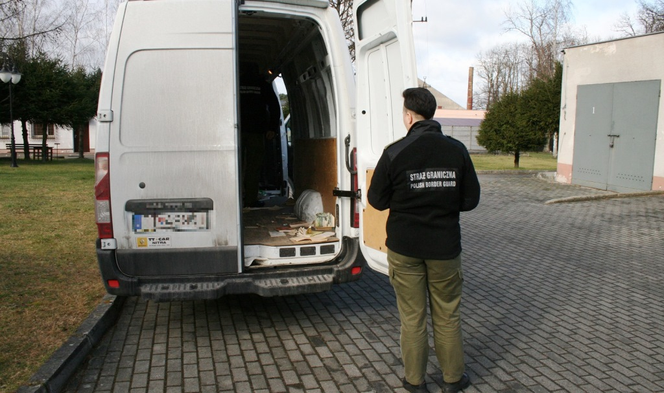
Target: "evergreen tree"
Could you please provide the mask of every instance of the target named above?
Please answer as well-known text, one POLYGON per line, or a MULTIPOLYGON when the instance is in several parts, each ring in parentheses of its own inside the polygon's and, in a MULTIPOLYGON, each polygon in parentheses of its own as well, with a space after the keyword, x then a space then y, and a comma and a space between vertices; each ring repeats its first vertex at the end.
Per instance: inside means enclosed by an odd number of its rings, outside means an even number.
POLYGON ((83 158, 84 150, 84 134, 88 129, 89 122, 96 114, 99 90, 101 79, 101 69, 91 73, 87 73, 84 69, 80 68, 70 73, 69 77, 71 87, 67 91, 65 112, 66 124, 74 131, 79 158, 83 158))
MULTIPOLYGON (((67 125, 66 110, 68 105, 67 98, 67 89, 71 89, 71 84, 68 71, 60 60, 51 59, 42 53, 35 58, 27 60, 23 65, 22 87, 17 93, 19 113, 18 119, 42 125, 42 143, 43 149, 47 144, 48 133, 47 129, 48 125, 67 125)), ((46 154, 42 154, 42 159, 47 160, 46 154)))
POLYGON ((555 141, 558 135, 560 115, 562 77, 562 64, 557 62, 555 66, 554 75, 550 77, 546 77, 542 79, 535 79, 527 89, 522 92, 525 102, 527 106, 524 111, 526 119, 527 126, 545 134, 549 145, 549 150, 553 151, 555 141))
POLYGON ((520 153, 530 151, 541 151, 547 142, 553 140, 559 129, 562 75, 562 64, 556 63, 554 75, 550 77, 539 78, 532 81, 528 88, 520 92, 511 92, 506 94, 490 107, 480 128, 477 141, 490 152, 501 152, 514 154, 514 166, 519 167, 520 153))

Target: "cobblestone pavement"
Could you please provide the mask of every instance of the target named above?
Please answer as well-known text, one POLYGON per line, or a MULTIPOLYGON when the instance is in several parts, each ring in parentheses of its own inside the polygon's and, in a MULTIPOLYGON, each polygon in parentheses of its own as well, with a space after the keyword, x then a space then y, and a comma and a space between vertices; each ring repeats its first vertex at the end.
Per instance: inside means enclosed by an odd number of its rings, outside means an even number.
MULTIPOLYGON (((473 384, 465 392, 664 392, 664 195, 544 205, 547 200, 578 195, 603 194, 607 192, 543 181, 531 175, 480 175, 483 192, 479 208, 462 216, 465 284, 462 311, 467 367, 473 384)), ((385 277, 369 271, 359 282, 338 286, 326 293, 278 298, 251 296, 230 296, 217 301, 158 303, 128 298, 119 319, 70 382, 66 392, 402 392, 398 318, 393 291, 385 277)), ((443 377, 432 349, 426 381, 431 392, 439 392, 443 377)))

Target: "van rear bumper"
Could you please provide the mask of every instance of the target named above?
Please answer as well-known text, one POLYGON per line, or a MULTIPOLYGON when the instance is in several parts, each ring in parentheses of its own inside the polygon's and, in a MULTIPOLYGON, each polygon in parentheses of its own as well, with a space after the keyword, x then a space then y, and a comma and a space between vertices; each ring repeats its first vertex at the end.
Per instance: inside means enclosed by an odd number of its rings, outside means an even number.
POLYGON ((133 277, 123 274, 117 267, 115 250, 102 250, 98 239, 97 244, 97 256, 102 278, 108 293, 119 296, 137 296, 156 301, 204 300, 215 299, 231 294, 246 294, 251 293, 266 297, 275 296, 284 296, 327 291, 335 284, 358 280, 366 263, 359 249, 358 238, 344 237, 342 244, 342 250, 333 260, 325 264, 256 269, 237 274, 166 277, 133 277), (114 288, 109 286, 109 280, 117 280, 118 287, 114 288))

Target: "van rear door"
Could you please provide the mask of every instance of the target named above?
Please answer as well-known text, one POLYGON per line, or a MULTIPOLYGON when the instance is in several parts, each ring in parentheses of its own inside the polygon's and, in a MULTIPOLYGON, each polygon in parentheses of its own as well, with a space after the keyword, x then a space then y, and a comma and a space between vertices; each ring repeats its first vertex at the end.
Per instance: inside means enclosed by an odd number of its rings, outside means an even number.
POLYGON ((110 125, 109 140, 109 164, 112 217, 118 267, 125 275, 141 277, 236 273, 241 271, 240 192, 238 170, 236 55, 237 0, 197 0, 183 1, 160 0, 156 1, 129 1, 123 5, 122 26, 113 69, 113 89, 110 107, 100 107, 110 125))
POLYGON ((412 20, 410 2, 402 0, 355 0, 354 7, 356 41, 357 93, 357 120, 356 124, 357 146, 357 163, 359 187, 362 191, 363 208, 360 213, 360 242, 361 250, 370 267, 387 275, 388 270, 385 241, 385 227, 388 211, 379 212, 369 205, 366 198, 367 192, 375 166, 385 147, 406 134, 402 118, 402 91, 406 88, 417 86, 417 75, 412 30, 412 20))

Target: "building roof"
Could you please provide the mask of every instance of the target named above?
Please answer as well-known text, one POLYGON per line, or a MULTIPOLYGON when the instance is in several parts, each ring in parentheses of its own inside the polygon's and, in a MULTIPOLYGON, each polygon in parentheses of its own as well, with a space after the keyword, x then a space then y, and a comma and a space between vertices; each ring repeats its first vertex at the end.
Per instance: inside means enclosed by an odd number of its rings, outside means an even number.
POLYGON ((434 117, 434 120, 438 122, 443 126, 460 126, 475 127, 479 127, 484 119, 478 118, 448 118, 434 117))
POLYGON ((664 34, 664 31, 659 31, 657 32, 649 33, 645 34, 632 36, 622 37, 601 41, 575 45, 564 48, 563 52, 564 54, 565 50, 579 48, 596 45, 619 41, 627 40, 644 37, 657 35, 664 34))
POLYGON ((429 84, 422 80, 418 78, 418 87, 424 87, 432 93, 436 99, 438 107, 438 109, 457 110, 464 110, 467 109, 458 104, 448 97, 439 91, 434 88, 429 84))

